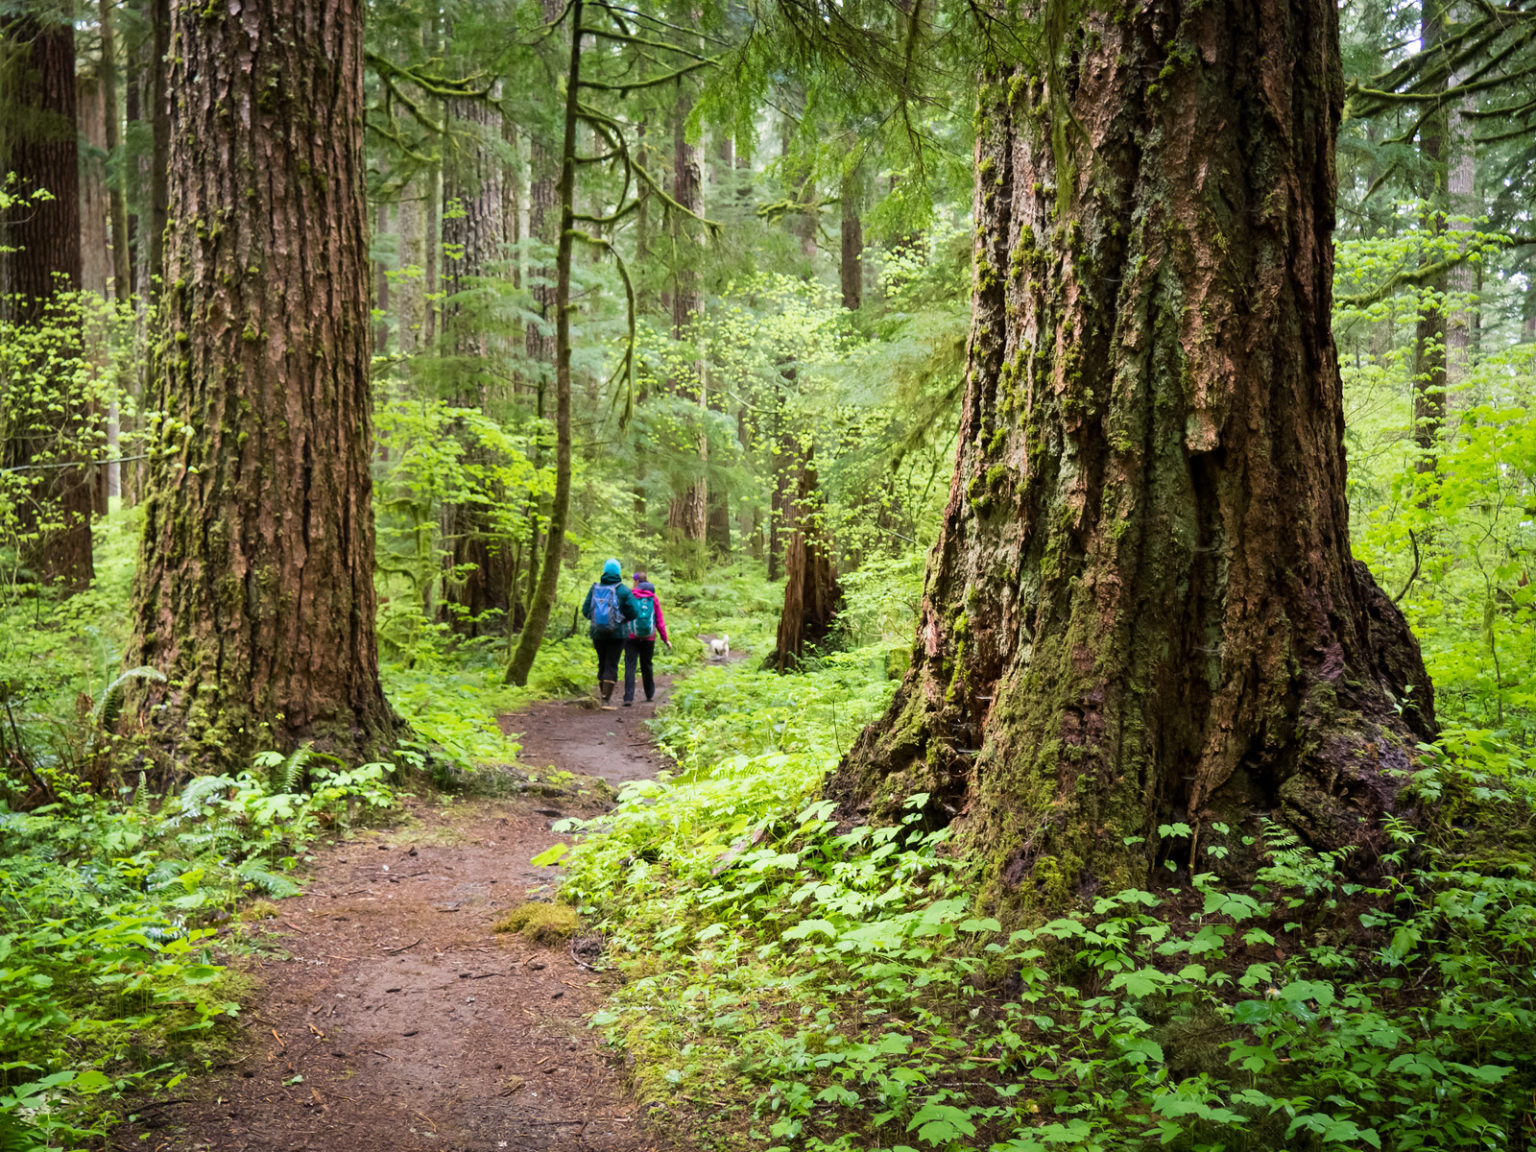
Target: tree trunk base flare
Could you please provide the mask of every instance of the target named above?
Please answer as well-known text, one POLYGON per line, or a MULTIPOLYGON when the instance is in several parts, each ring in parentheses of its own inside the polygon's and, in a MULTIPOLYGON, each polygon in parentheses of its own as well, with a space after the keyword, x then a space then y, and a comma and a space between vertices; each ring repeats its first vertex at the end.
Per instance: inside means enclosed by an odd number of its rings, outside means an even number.
POLYGON ((510 541, 498 539, 491 533, 479 508, 455 507, 455 529, 459 534, 454 544, 451 562, 458 575, 449 581, 442 609, 454 634, 470 638, 510 634, 523 618, 522 610, 513 611, 516 566, 510 541))
POLYGON ((912 664, 886 717, 865 731, 826 786, 847 816, 894 814, 908 795, 926 792, 929 821, 956 824, 958 848, 984 863, 988 904, 1001 909, 1065 907, 1094 893, 1144 886, 1160 862, 1240 876, 1259 859, 1266 818, 1294 831, 1314 850, 1345 850, 1344 868, 1369 875, 1378 865, 1384 814, 1403 812, 1399 798, 1417 741, 1435 733, 1432 693, 1415 641, 1398 611, 1349 553, 1340 377, 1330 327, 1335 140, 1343 91, 1332 0, 1221 0, 1205 6, 1121 2, 1097 9, 1067 35, 1060 75, 1024 65, 987 76, 977 154, 976 288, 956 470, 926 584, 912 664), (1224 833, 1232 829, 1226 858, 1204 851, 1224 833))
POLYGON ((763 669, 785 673, 797 670, 807 655, 824 646, 833 631, 843 602, 833 563, 833 552, 816 505, 817 481, 815 467, 808 462, 802 467, 796 510, 796 528, 785 553, 785 598, 777 633, 775 649, 764 661, 763 669))
POLYGON ((396 722, 383 697, 377 658, 371 465, 370 316, 362 138, 362 6, 359 0, 270 0, 242 11, 172 7, 177 128, 171 135, 172 222, 167 231, 167 277, 153 363, 155 426, 145 511, 143 557, 133 595, 136 629, 128 661, 161 669, 169 683, 151 689, 147 718, 152 741, 179 763, 218 770, 243 769, 254 751, 309 743, 345 758, 377 759, 391 748, 396 722))

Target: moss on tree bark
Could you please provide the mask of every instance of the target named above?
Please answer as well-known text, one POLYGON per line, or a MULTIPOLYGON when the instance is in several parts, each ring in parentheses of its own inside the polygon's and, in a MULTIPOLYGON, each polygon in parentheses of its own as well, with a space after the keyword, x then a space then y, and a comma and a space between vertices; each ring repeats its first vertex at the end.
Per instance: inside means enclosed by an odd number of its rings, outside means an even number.
POLYGON ((209 767, 242 766, 252 750, 310 740, 347 756, 371 756, 386 748, 394 726, 380 686, 375 635, 374 530, 371 496, 370 306, 362 146, 362 4, 356 0, 273 0, 244 8, 173 4, 172 115, 167 282, 153 370, 155 424, 146 501, 143 555, 134 598, 136 634, 128 662, 156 666, 170 678, 150 701, 150 728, 178 759, 209 767))
MULTIPOLYGON (((913 663, 887 718, 867 730, 828 785, 847 811, 891 811, 908 793, 929 792, 932 817, 959 822, 960 843, 985 860, 998 906, 1059 906, 1100 890, 1143 884, 1159 861, 1222 870, 1200 851, 1216 822, 1255 832, 1267 816, 1368 870, 1376 859, 1382 814, 1395 811, 1415 741, 1434 732, 1432 694, 1414 638, 1349 549, 1340 375, 1330 329, 1336 135, 1342 97, 1336 10, 1330 0, 1223 0, 1206 4, 1117 2, 1096 6, 1060 49, 1061 68, 999 66, 986 79, 977 154, 974 316, 956 467, 939 541, 930 559, 913 663), (1160 825, 1188 823, 1195 839, 1159 840, 1160 825)), ((1252 865, 1239 850, 1223 866, 1252 865)))

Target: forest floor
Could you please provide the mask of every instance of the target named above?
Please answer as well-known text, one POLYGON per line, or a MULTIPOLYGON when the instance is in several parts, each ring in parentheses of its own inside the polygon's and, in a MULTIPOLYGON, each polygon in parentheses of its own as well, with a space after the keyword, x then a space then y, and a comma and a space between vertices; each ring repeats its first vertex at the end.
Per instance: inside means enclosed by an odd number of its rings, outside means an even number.
POLYGON ((259 986, 241 1014, 231 1057, 163 1101, 139 1106, 140 1122, 117 1130, 114 1147, 155 1152, 453 1152, 562 1149, 602 1152, 662 1152, 679 1146, 625 1094, 621 1069, 584 1024, 615 978, 595 970, 602 942, 590 936, 541 947, 491 928, 510 909, 530 899, 550 899, 559 880, 557 869, 531 866, 530 859, 560 839, 550 825, 563 816, 596 816, 611 803, 611 786, 652 776, 665 763, 642 727, 654 705, 602 711, 588 703, 551 701, 500 718, 506 732, 523 732, 521 794, 511 799, 411 800, 400 826, 314 849, 305 892, 282 903, 244 968, 259 986))

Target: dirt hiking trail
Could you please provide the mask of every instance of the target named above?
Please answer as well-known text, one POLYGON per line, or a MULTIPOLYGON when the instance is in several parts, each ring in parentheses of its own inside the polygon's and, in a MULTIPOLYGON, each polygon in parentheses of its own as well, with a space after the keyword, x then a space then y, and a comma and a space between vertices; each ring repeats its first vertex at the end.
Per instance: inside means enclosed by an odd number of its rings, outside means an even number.
POLYGON ((233 1058, 137 1110, 141 1120, 115 1132, 113 1147, 144 1152, 489 1152, 552 1149, 599 1152, 679 1152, 680 1146, 623 1093, 622 1070, 583 1018, 601 1004, 615 977, 594 970, 602 943, 591 937, 540 948, 518 935, 495 935, 491 926, 507 910, 532 898, 552 898, 560 870, 531 866, 530 859, 560 839, 549 828, 561 816, 595 816, 611 804, 611 792, 589 779, 545 784, 550 766, 620 784, 653 775, 663 761, 645 737, 651 705, 608 711, 566 702, 545 702, 501 719, 505 731, 527 733, 521 760, 539 779, 515 798, 439 804, 411 800, 408 826, 316 850, 305 893, 280 903, 277 917, 265 923, 270 951, 242 965, 260 984, 241 1014, 233 1058))

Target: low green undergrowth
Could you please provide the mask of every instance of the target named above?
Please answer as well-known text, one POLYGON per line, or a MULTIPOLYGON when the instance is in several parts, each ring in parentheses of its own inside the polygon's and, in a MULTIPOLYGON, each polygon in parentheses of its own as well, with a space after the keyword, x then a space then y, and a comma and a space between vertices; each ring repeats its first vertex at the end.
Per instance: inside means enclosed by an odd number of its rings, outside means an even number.
MULTIPOLYGON (((1536 1069, 1536 878, 1523 843, 1533 815, 1528 765, 1486 733, 1453 732, 1413 785, 1439 801, 1434 827, 1388 826, 1393 848, 1375 885, 1345 884, 1333 859, 1313 854, 1278 826, 1209 829, 1201 836, 1201 869, 1171 871, 1156 889, 1103 893, 1077 913, 1012 931, 976 914, 968 869, 922 821, 923 796, 896 827, 842 826, 817 794, 825 772, 889 696, 876 649, 831 658, 806 676, 779 678, 739 669, 712 669, 691 679, 656 725, 682 765, 676 778, 626 789, 618 809, 575 853, 565 893, 605 930, 627 982, 595 1022, 633 1057, 639 1091, 651 1102, 691 1104, 706 1141, 722 1148, 1040 1152, 1053 1148, 1230 1150, 1525 1148, 1531 1138, 1536 1069), (1260 841, 1266 865, 1251 885, 1235 889, 1217 879, 1223 856, 1241 840, 1260 841), (1485 844, 1458 830, 1492 824, 1504 830, 1485 844)), ((1160 830, 1167 840, 1191 834, 1176 824, 1160 830)))
POLYGON ((250 771, 235 776, 198 777, 171 798, 151 798, 142 780, 116 797, 78 788, 58 771, 47 774, 54 801, 22 811, 14 805, 35 783, 6 779, 0 797, 0 1147, 8 1152, 77 1147, 101 1139, 126 1093, 168 1090, 219 1047, 218 1021, 238 1013, 239 982, 219 962, 239 940, 227 930, 239 922, 242 899, 287 897, 300 891, 294 876, 308 841, 337 833, 395 804, 387 764, 351 768, 302 754, 258 756, 250 771))

